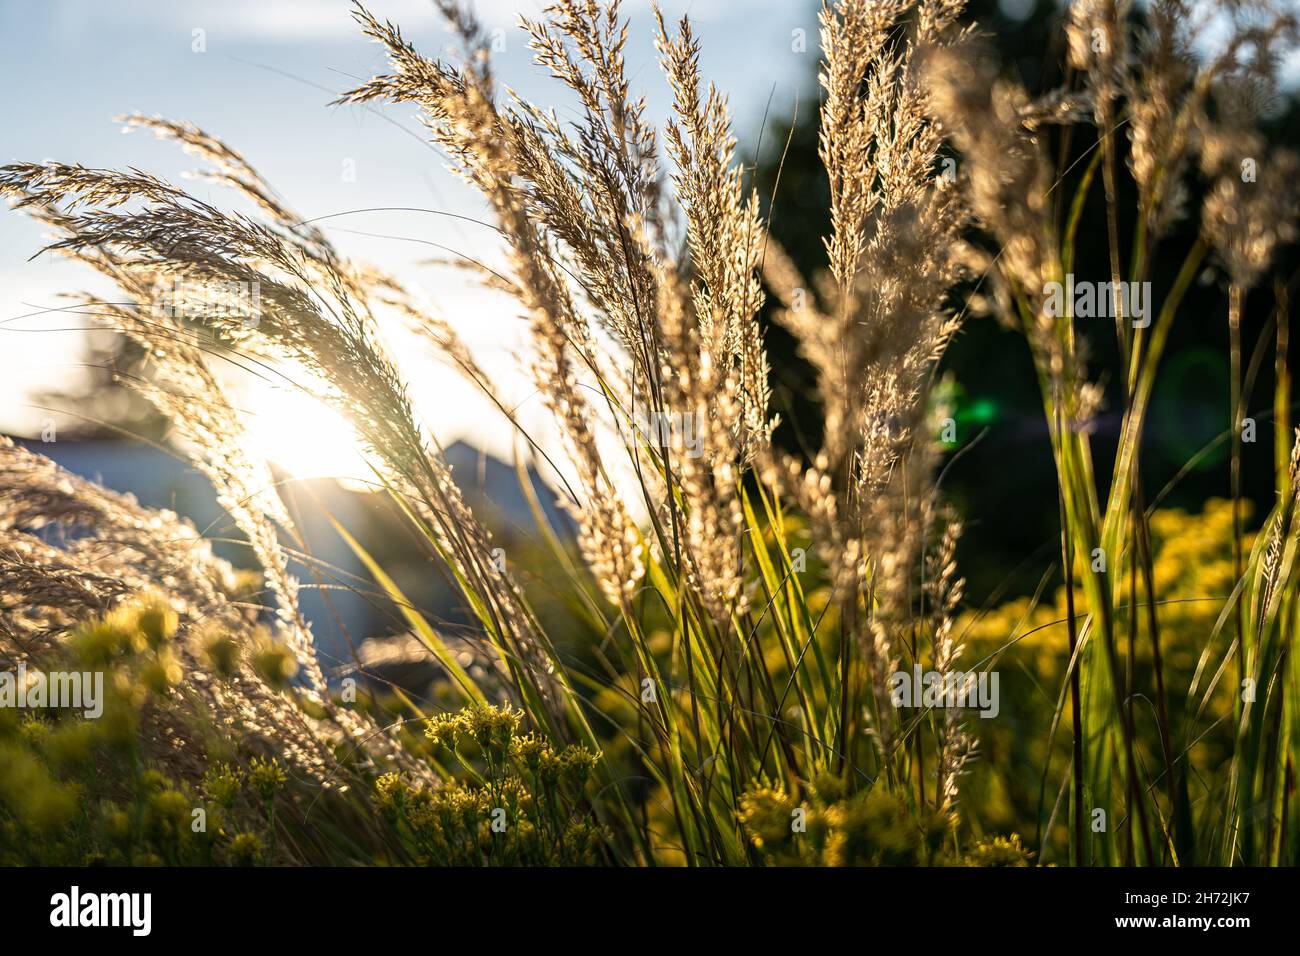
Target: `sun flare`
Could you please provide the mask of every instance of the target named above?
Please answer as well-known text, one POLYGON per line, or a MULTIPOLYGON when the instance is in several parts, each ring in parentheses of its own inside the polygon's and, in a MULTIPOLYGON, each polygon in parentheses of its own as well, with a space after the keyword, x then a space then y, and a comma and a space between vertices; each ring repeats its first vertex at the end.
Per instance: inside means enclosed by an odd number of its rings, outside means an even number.
POLYGON ((334 478, 353 490, 373 490, 374 475, 366 463, 354 428, 343 416, 303 391, 289 386, 259 383, 248 400, 253 450, 296 478, 303 479, 334 478))

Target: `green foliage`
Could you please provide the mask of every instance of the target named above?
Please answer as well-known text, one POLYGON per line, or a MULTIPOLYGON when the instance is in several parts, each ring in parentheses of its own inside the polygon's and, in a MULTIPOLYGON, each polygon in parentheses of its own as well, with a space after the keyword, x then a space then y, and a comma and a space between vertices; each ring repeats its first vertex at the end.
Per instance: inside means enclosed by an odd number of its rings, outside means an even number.
POLYGON ((879 787, 847 795, 838 779, 824 775, 809 791, 806 801, 797 801, 778 788, 761 788, 741 797, 739 816, 747 836, 764 862, 777 865, 850 866, 888 866, 939 865, 953 862, 947 839, 952 822, 948 816, 927 808, 914 811, 900 795, 879 787))
POLYGON ((436 756, 457 762, 459 769, 435 788, 414 784, 397 774, 385 774, 375 782, 378 806, 397 829, 419 863, 430 865, 589 865, 607 861, 609 834, 595 821, 584 793, 598 758, 584 747, 570 746, 557 752, 537 734, 517 734, 521 715, 507 707, 475 706, 453 715, 427 720, 426 735, 435 743, 436 756))
MULTIPOLYGON (((279 759, 251 756, 245 768, 215 759, 203 772, 178 776, 150 754, 145 724, 170 707, 183 674, 171 644, 179 626, 176 614, 157 597, 145 596, 74 630, 62 667, 94 669, 105 674, 103 714, 89 719, 80 711, 0 709, 0 865, 215 865, 289 861, 275 857, 277 830, 276 811, 289 777, 279 759)), ((214 743, 213 756, 225 748, 214 743)), ((191 723, 187 731, 205 730, 191 723)))

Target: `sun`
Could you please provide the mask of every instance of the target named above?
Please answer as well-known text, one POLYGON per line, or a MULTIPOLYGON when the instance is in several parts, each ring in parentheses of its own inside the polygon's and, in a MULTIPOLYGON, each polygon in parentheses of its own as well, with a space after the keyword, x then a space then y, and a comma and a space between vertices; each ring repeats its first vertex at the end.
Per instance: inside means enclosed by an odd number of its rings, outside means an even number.
POLYGON ((374 474, 361 454, 361 444, 351 424, 334 410, 300 389, 290 386, 258 382, 246 400, 253 450, 297 479, 334 478, 355 490, 374 490, 374 474))

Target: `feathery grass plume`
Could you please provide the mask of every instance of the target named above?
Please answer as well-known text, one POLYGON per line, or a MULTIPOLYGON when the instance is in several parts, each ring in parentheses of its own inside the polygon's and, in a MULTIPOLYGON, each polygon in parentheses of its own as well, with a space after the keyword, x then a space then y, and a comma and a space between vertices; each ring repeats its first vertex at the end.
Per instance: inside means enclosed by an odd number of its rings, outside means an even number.
POLYGON ((138 128, 152 131, 157 139, 177 143, 188 154, 196 156, 209 163, 211 168, 190 172, 192 177, 234 189, 254 202, 258 209, 284 229, 286 238, 309 245, 317 254, 336 262, 338 255, 318 227, 299 218, 271 186, 243 156, 223 141, 212 136, 193 124, 168 120, 162 117, 147 117, 140 114, 123 114, 116 119, 123 124, 123 132, 131 132, 138 128))
POLYGON ((1138 186, 1140 210, 1148 228, 1156 237, 1165 234, 1185 213, 1188 191, 1184 180, 1192 145, 1196 118, 1203 102, 1211 71, 1198 69, 1188 47, 1195 32, 1190 5, 1183 0, 1159 0, 1150 7, 1150 23, 1140 38, 1139 67, 1124 75, 1129 121, 1129 167, 1138 186))
POLYGON ((1021 320, 1012 302, 1018 295, 1026 301, 1030 337, 1066 410, 1071 427, 1084 428, 1098 410, 1102 392, 1088 381, 1084 349, 1046 306, 1045 284, 1059 279, 1059 254, 1056 241, 1042 221, 1047 212, 1050 178, 1039 144, 1021 122, 1028 97, 1022 87, 996 77, 966 43, 962 47, 934 48, 925 56, 925 76, 944 127, 962 153, 963 183, 975 220, 995 237, 999 246, 993 278, 1000 316, 1012 326, 1021 320))
POLYGON ((1293 151, 1280 148, 1269 150, 1261 134, 1252 127, 1250 103, 1237 96, 1225 96, 1220 108, 1222 119, 1201 122, 1200 153, 1202 170, 1214 184, 1204 203, 1201 223, 1206 238, 1221 258, 1234 283, 1244 289, 1254 286, 1262 273, 1267 269, 1277 248, 1296 239, 1296 218, 1300 211, 1300 159, 1293 151))
POLYGON ((618 607, 630 601, 644 570, 641 558, 643 548, 639 532, 605 474, 592 425, 592 412, 580 390, 567 340, 556 326, 543 321, 534 323, 534 341, 537 348, 534 375, 545 401, 559 424, 572 461, 577 465, 585 500, 579 504, 561 496, 561 502, 579 526, 578 546, 607 600, 618 607))
POLYGON ((743 514, 737 492, 741 472, 756 455, 767 452, 775 419, 768 419, 768 365, 756 315, 763 299, 758 274, 763 241, 755 194, 745 195, 742 172, 734 163, 734 147, 725 100, 712 86, 702 96, 698 62, 699 46, 685 17, 673 36, 659 13, 657 45, 673 94, 674 119, 667 126, 668 153, 676 166, 672 178, 685 218, 693 279, 688 290, 680 276, 663 269, 658 313, 665 353, 663 375, 668 407, 693 423, 698 450, 674 447, 669 459, 685 502, 685 551, 692 570, 692 581, 716 621, 746 611, 741 578, 743 514))
POLYGON ((667 265, 658 269, 660 295, 656 311, 666 352, 679 360, 665 369, 663 391, 665 408, 682 410, 656 438, 670 479, 669 492, 662 501, 670 516, 663 521, 681 533, 677 540, 688 581, 715 622, 724 626, 732 615, 745 613, 742 576, 744 517, 738 491, 741 463, 732 423, 737 421, 738 399, 718 382, 719 369, 708 360, 683 279, 667 265), (678 490, 685 505, 678 510, 671 490, 678 490), (687 426, 693 429, 696 448, 688 447, 687 426))
MULTIPOLYGON (((527 167, 540 177, 546 172, 538 165, 549 156, 544 143, 514 115, 503 116, 495 106, 493 81, 480 28, 468 13, 445 4, 444 12, 461 33, 472 62, 464 71, 425 59, 408 44, 392 24, 381 24, 360 6, 355 13, 365 32, 388 48, 396 75, 376 78, 340 98, 340 102, 364 103, 375 99, 416 100, 426 111, 425 121, 438 144, 451 156, 458 172, 487 195, 496 210, 518 274, 509 287, 518 294, 531 313, 534 336, 544 356, 545 374, 557 377, 557 386, 570 392, 562 403, 579 410, 583 407, 568 377, 571 359, 566 353, 570 348, 589 366, 596 361, 589 330, 579 316, 553 259, 545 237, 532 221, 524 195, 514 181, 527 167)), ((552 210, 560 206, 556 191, 569 180, 558 168, 549 170, 556 175, 551 190, 537 190, 552 199, 552 210)), ((589 463, 599 462, 589 435, 572 435, 589 463)), ((538 381, 545 393, 550 381, 538 381)))
MULTIPOLYGON (((517 97, 498 105, 483 35, 468 13, 447 3, 442 5, 466 49, 467 64, 460 68, 424 60, 393 27, 357 10, 365 31, 388 47, 395 72, 344 95, 345 103, 382 98, 420 103, 427 128, 458 172, 488 198, 507 246, 514 289, 540 347, 537 367, 588 482, 603 470, 590 432, 578 427, 576 370, 594 378, 594 388, 617 423, 632 423, 623 438, 653 525, 650 554, 665 604, 674 609, 676 639, 689 689, 689 725, 654 715, 649 723, 665 783, 678 797, 673 813, 694 856, 710 844, 725 854, 740 852, 735 833, 711 808, 743 783, 712 769, 703 782, 688 760, 700 765, 719 746, 707 734, 758 736, 753 726, 729 727, 728 700, 745 707, 738 655, 753 653, 731 630, 731 622, 745 612, 744 569, 745 518, 739 486, 746 455, 766 437, 748 438, 766 420, 765 360, 760 357, 752 273, 757 242, 750 201, 747 226, 751 252, 692 287, 689 266, 672 255, 662 211, 653 132, 642 120, 643 104, 628 99, 617 5, 560 2, 549 7, 544 22, 525 23, 538 62, 578 96, 579 112, 571 127, 517 97), (711 309, 732 308, 718 318, 709 355, 694 297, 715 296, 711 309), (713 700, 719 712, 706 720, 700 711, 713 700)), ((627 566, 632 541, 619 510, 603 504, 585 516, 586 550, 608 592, 626 587, 604 570, 627 566)), ((626 651, 627 666, 656 683, 659 665, 625 599, 622 614, 634 645, 626 651)), ((715 207, 745 215, 738 180, 719 170, 730 160, 719 141, 713 168, 734 194, 715 207)), ((715 101, 712 120, 679 116, 685 145, 694 129, 725 138, 720 102, 715 101)), ((676 69, 683 82, 698 88, 685 39, 676 69)), ((658 707, 678 708, 665 689, 658 707)))
POLYGON ((724 97, 711 85, 703 96, 700 89, 699 46, 687 18, 681 19, 676 36, 671 36, 660 12, 657 45, 674 95, 673 109, 678 119, 669 120, 666 135, 668 154, 677 166, 672 179, 686 219, 692 269, 697 278, 692 289, 692 307, 699 329, 702 373, 718 376, 722 394, 739 396, 736 421, 726 421, 740 447, 740 462, 748 462, 769 444, 775 420, 768 420, 769 368, 756 315, 764 300, 758 274, 764 242, 756 192, 745 193, 742 168, 735 164, 735 143, 724 97))
MULTIPOLYGON (((357 10, 365 30, 388 47, 397 72, 345 94, 341 101, 414 100, 424 106, 426 124, 463 176, 489 198, 510 250, 518 288, 544 359, 544 392, 563 396, 562 409, 578 409, 565 348, 591 373, 617 421, 648 422, 657 434, 629 443, 635 466, 647 452, 652 470, 664 470, 665 486, 651 474, 642 482, 652 514, 666 510, 664 525, 687 524, 673 548, 685 550, 694 569, 693 580, 715 617, 724 617, 737 607, 740 515, 734 489, 738 467, 752 448, 766 440, 766 364, 758 337, 753 269, 758 242, 751 197, 745 236, 750 250, 740 268, 715 266, 712 294, 723 310, 712 353, 700 356, 705 343, 692 332, 676 334, 666 326, 665 309, 695 329, 695 310, 663 299, 684 294, 676 284, 666 293, 658 276, 665 253, 653 132, 643 121, 644 104, 628 100, 622 53, 626 27, 618 19, 618 4, 566 3, 550 6, 545 22, 524 21, 538 62, 577 94, 582 107, 574 136, 548 114, 515 98, 513 107, 498 107, 481 30, 468 13, 444 3, 471 60, 463 70, 423 59, 393 27, 357 10), (582 316, 565 280, 571 275, 620 350, 607 358, 629 357, 631 368, 610 376, 587 319, 582 316), (680 420, 699 429, 702 452, 678 449, 680 420)), ((587 506, 586 552, 603 567, 630 569, 627 522, 617 507, 605 516, 587 506)), ((570 427, 568 439, 589 478, 602 471, 591 433, 570 427)), ((731 146, 715 141, 717 176, 730 192, 733 216, 740 215, 739 178, 727 170, 731 146)), ((683 85, 691 78, 689 37, 675 50, 674 74, 683 85)), ((721 102, 715 99, 711 119, 692 117, 693 130, 712 122, 711 136, 726 138, 721 102)))
MULTIPOLYGON (((1295 37, 1295 17, 1283 11, 1261 21, 1246 16, 1249 6, 1233 12, 1224 4, 1192 4, 1182 0, 1157 0, 1150 8, 1148 22, 1139 35, 1136 63, 1120 72, 1131 146, 1128 164, 1139 190, 1139 204, 1146 228, 1156 237, 1165 234, 1185 213, 1187 194, 1184 175, 1197 153, 1210 153, 1208 175, 1217 172, 1221 145, 1250 146, 1258 150, 1262 144, 1252 137, 1246 144, 1233 144, 1209 116, 1241 132, 1275 83, 1276 58, 1295 37), (1191 48, 1196 37, 1211 29, 1211 19, 1227 12, 1235 19, 1221 49, 1209 59, 1197 58, 1191 48), (1225 82, 1245 84, 1253 89, 1245 114, 1235 114, 1235 104, 1221 102, 1216 110, 1214 100, 1222 96, 1225 82)), ((1261 158, 1250 149, 1240 149, 1241 155, 1261 158)))
MULTIPOLYGON (((131 306, 85 296, 82 301, 92 313, 141 345, 149 356, 150 378, 128 378, 126 385, 140 392, 173 423, 173 427, 185 440, 197 466, 211 480, 219 501, 248 539, 276 603, 283 637, 308 685, 304 692, 369 753, 411 764, 404 754, 392 749, 392 735, 379 732, 368 717, 333 705, 315 650, 311 630, 298 605, 298 581, 288 570, 288 559, 277 533, 277 526, 296 538, 296 530, 281 500, 267 461, 253 456, 247 427, 207 364, 205 354, 219 349, 219 339, 190 329, 185 320, 220 319, 238 324, 241 331, 260 320, 259 295, 249 299, 250 283, 168 281, 172 273, 165 261, 118 255, 107 248, 70 243, 59 250, 101 271, 134 301, 131 306)), ((250 165, 229 147, 192 126, 132 117, 129 123, 158 128, 160 136, 177 140, 227 171, 216 181, 234 186, 274 213, 277 222, 289 226, 296 219, 250 165)), ((55 205, 62 196, 22 187, 21 204, 30 206, 32 214, 70 238, 76 238, 76 221, 55 205)), ((334 262, 338 259, 321 234, 308 232, 308 245, 320 256, 334 262)))
MULTIPOLYGON (((211 608, 221 605, 236 586, 231 566, 212 557, 210 545, 190 525, 169 512, 144 509, 129 496, 118 495, 62 469, 47 458, 33 453, 7 439, 0 440, 0 529, 12 554, 31 550, 47 557, 60 552, 71 562, 99 567, 102 581, 137 588, 150 581, 190 608, 211 608), (58 547, 37 535, 54 526, 69 531, 58 547)), ((60 605, 53 601, 44 607, 57 609, 60 605)))
MULTIPOLYGON (((581 193, 547 148, 547 132, 591 172, 597 162, 605 162, 604 171, 626 186, 628 194, 609 189, 593 200, 619 232, 625 250, 633 243, 626 223, 615 217, 630 215, 627 202, 653 203, 653 178, 643 180, 643 161, 630 153, 654 147, 642 132, 640 105, 628 105, 621 53, 624 33, 617 30, 617 8, 598 18, 594 8, 568 5, 550 11, 562 32, 584 38, 582 52, 603 70, 603 89, 586 79, 560 40, 542 23, 527 24, 539 63, 570 82, 581 95, 593 136, 604 136, 599 153, 593 146, 583 153, 556 126, 544 127, 541 114, 533 113, 533 126, 516 114, 500 115, 494 103, 494 91, 479 28, 467 14, 456 14, 467 46, 478 44, 474 96, 461 107, 485 127, 503 125, 513 133, 504 148, 482 143, 474 155, 468 145, 462 148, 478 164, 469 178, 488 194, 511 246, 517 278, 514 289, 529 311, 537 357, 533 370, 539 389, 556 418, 572 459, 578 467, 585 501, 560 500, 580 525, 579 546, 607 598, 617 605, 630 597, 642 573, 639 535, 605 474, 587 401, 580 395, 579 367, 600 368, 592 333, 572 297, 554 257, 552 240, 531 222, 529 201, 541 222, 568 227, 555 232, 591 268, 601 253, 593 236, 577 226, 589 220, 582 209, 581 193), (605 116, 604 104, 618 113, 619 141, 596 118, 605 116), (531 174, 538 179, 533 191, 521 195, 515 179, 531 174)), ((589 301, 623 305, 614 328, 630 334, 644 275, 638 284, 587 292, 589 301)))
MULTIPOLYGON (((765 273, 783 307, 776 315, 799 339, 802 351, 817 371, 826 424, 822 471, 829 471, 848 493, 837 509, 844 528, 836 539, 860 541, 848 554, 862 554, 868 564, 855 576, 871 583, 870 624, 852 610, 843 625, 862 645, 869 669, 881 752, 891 751, 892 726, 886 684, 895 659, 894 640, 911 613, 912 583, 917 572, 933 454, 921 432, 927 422, 930 377, 956 324, 947 300, 949 288, 964 274, 968 256, 961 234, 966 215, 958 196, 939 179, 941 133, 933 117, 929 93, 920 81, 917 48, 949 45, 961 4, 845 0, 822 7, 823 91, 819 151, 831 183, 831 234, 825 239, 830 279, 818 283, 823 304, 810 306, 807 286, 784 254, 769 247, 765 273), (916 23, 906 35, 909 15, 916 23)), ((856 575, 840 560, 841 587, 856 575)))
POLYGON ((1130 56, 1127 25, 1130 5, 1128 0, 1074 0, 1069 6, 1065 29, 1067 45, 1067 62, 1072 68, 1089 74, 1089 89, 1094 95, 1093 103, 1099 126, 1105 131, 1130 56))
MULTIPOLYGON (((511 147, 525 203, 555 242, 552 252, 565 255, 574 266, 563 271, 575 277, 585 299, 631 361, 632 398, 652 402, 661 371, 653 327, 654 290, 650 246, 663 244, 662 199, 655 130, 646 122, 644 99, 630 97, 623 51, 627 36, 618 1, 601 6, 588 0, 562 0, 545 8, 546 20, 521 19, 536 63, 576 94, 581 108, 570 132, 551 111, 545 111, 514 94, 504 120, 513 137, 511 147)), ((582 331, 574 346, 584 346, 588 334, 582 331)))
POLYGON ((116 277, 119 287, 136 297, 134 309, 87 296, 83 302, 149 351, 152 374, 148 380, 128 382, 166 416, 193 451, 193 460, 213 484, 218 501, 248 539, 276 602, 277 611, 297 663, 306 676, 311 694, 318 700, 324 700, 327 686, 315 652, 311 631, 299 608, 297 579, 288 571, 288 558, 278 539, 277 525, 292 534, 294 526, 277 492, 268 462, 254 458, 248 450, 252 445, 248 430, 204 360, 201 350, 187 340, 187 332, 165 316, 142 320, 141 314, 152 307, 142 278, 125 270, 116 277))
MULTIPOLYGON (((578 391, 570 349, 589 362, 594 361, 589 332, 576 315, 575 305, 515 184, 518 141, 528 139, 528 131, 498 114, 494 101, 494 87, 481 31, 470 15, 448 7, 445 11, 468 47, 473 62, 463 73, 422 58, 390 23, 382 25, 358 5, 356 16, 369 36, 386 45, 398 75, 378 78, 342 97, 340 102, 363 102, 380 97, 417 100, 426 110, 426 122, 438 143, 452 156, 462 174, 490 199, 508 241, 517 275, 514 286, 528 311, 539 358, 534 367, 539 387, 558 420, 580 472, 587 503, 564 502, 581 526, 580 545, 606 596, 617 603, 627 598, 640 575, 638 536, 619 499, 610 493, 588 418, 587 404, 578 391)), ((545 148, 533 142, 534 155, 541 155, 545 148)))
MULTIPOLYGON (((964 581, 956 572, 956 545, 961 533, 961 522, 949 515, 945 520, 939 546, 926 556, 926 588, 932 622, 931 644, 934 670, 944 687, 957 686, 952 671, 962 651, 961 639, 954 633, 955 619, 964 593, 964 581)), ((965 732, 958 708, 947 707, 936 724, 937 745, 935 806, 944 811, 953 810, 958 794, 960 778, 968 761, 975 756, 977 743, 965 732)))
POLYGON ((955 326, 946 305, 947 288, 963 274, 965 246, 960 237, 965 215, 954 191, 944 189, 939 178, 940 133, 932 118, 928 94, 917 81, 914 44, 947 44, 946 31, 956 10, 952 5, 916 5, 922 25, 914 40, 895 39, 900 19, 914 7, 912 3, 849 3, 822 9, 823 41, 827 51, 822 83, 827 93, 822 115, 821 153, 832 182, 832 232, 826 243, 836 293, 824 312, 833 319, 820 352, 834 357, 820 366, 828 424, 827 450, 833 468, 855 449, 854 482, 866 495, 879 491, 925 410, 925 383, 955 326))
MULTIPOLYGON (((1023 329, 1036 365, 1056 461, 1063 522, 1062 557, 1071 591, 1076 555, 1093 556, 1082 577, 1094 636, 1083 647, 1070 689, 1075 747, 1071 842, 1077 861, 1115 852, 1114 842, 1090 840, 1084 822, 1085 807, 1101 807, 1108 816, 1121 812, 1114 803, 1127 791, 1131 846, 1140 832, 1143 852, 1151 854, 1146 801, 1139 791, 1131 710, 1120 704, 1123 676, 1119 668, 1115 611, 1122 540, 1135 478, 1133 460, 1123 449, 1116 467, 1117 482, 1104 508, 1098 499, 1088 440, 1089 423, 1099 407, 1102 389, 1088 380, 1085 342, 1075 334, 1073 308, 1056 309, 1048 295, 1053 283, 1062 283, 1072 267, 1072 233, 1068 227, 1062 240, 1054 215, 1044 143, 1051 127, 1024 125, 1028 96, 1018 84, 998 79, 986 63, 967 44, 928 55, 926 74, 945 128, 964 157, 965 187, 973 214, 998 246, 990 262, 997 310, 1005 324, 1023 329)), ((1121 65, 1113 45, 1103 52, 1107 64, 1087 73, 1085 90, 1101 115, 1112 108, 1116 71, 1121 65)), ((1115 237, 1112 129, 1099 126, 1099 160, 1105 167, 1109 236, 1115 237)), ((1102 46, 1113 41, 1114 18, 1103 3, 1097 28, 1102 46)), ((1080 39, 1076 21, 1074 57, 1093 57, 1093 45, 1080 39)), ((1129 340, 1122 308, 1116 308, 1116 331, 1122 345, 1129 340)), ((1073 653, 1080 639, 1071 605, 1069 648, 1073 653)), ((1112 241, 1112 281, 1118 283, 1119 255, 1112 241)), ((1089 171, 1078 190, 1083 195, 1092 179, 1089 171)), ((1131 416, 1125 425, 1138 427, 1131 416)))
POLYGON ((1192 114, 1202 173, 1214 183, 1202 212, 1202 230, 1237 285, 1249 289, 1269 263, 1276 248, 1294 240, 1300 196, 1295 183, 1298 161, 1294 152, 1284 149, 1269 150, 1257 124, 1260 112, 1277 93, 1277 67, 1282 56, 1300 42, 1300 25, 1292 14, 1280 11, 1261 23, 1243 10, 1235 20, 1223 51, 1207 66, 1198 110, 1192 114))

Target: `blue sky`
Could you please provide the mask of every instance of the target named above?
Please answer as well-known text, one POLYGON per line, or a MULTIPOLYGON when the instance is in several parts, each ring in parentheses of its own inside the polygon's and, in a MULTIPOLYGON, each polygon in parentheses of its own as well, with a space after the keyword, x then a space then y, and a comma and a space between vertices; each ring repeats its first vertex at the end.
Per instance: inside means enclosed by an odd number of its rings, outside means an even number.
MULTIPOLYGON (((483 213, 482 202, 446 171, 439 156, 419 142, 413 107, 326 108, 334 94, 386 68, 382 49, 358 34, 346 0, 0 0, 0 75, 9 94, 0 146, 0 161, 55 159, 113 168, 132 164, 173 179, 193 165, 178 149, 138 132, 124 137, 112 116, 133 111, 192 121, 243 151, 303 216, 308 218, 374 206, 427 206, 472 216, 483 213)), ((83 350, 80 319, 56 314, 22 316, 58 305, 58 293, 103 288, 87 271, 46 254, 27 262, 41 244, 42 228, 15 213, 0 209, 0 329, 0 432, 36 433, 50 413, 29 407, 34 391, 78 379, 83 350)), ((673 19, 689 11, 703 43, 703 73, 731 95, 737 136, 752 153, 770 94, 774 112, 814 95, 815 5, 797 0, 664 0, 664 12, 673 19), (792 30, 807 30, 807 53, 793 51, 792 30)), ((423 242, 441 243, 473 256, 492 258, 494 244, 480 227, 434 216, 375 212, 331 219, 332 236, 345 252, 374 261, 417 286, 458 327, 515 400, 527 400, 526 378, 513 371, 513 351, 521 342, 521 324, 504 301, 476 292, 452 272, 421 263, 441 254, 423 242), (382 239, 357 232, 403 237, 382 239)), ((555 85, 531 62, 522 34, 514 26, 518 14, 539 15, 537 0, 479 0, 475 7, 485 26, 504 30, 497 66, 502 80, 543 105, 557 102, 555 85)), ((437 368, 409 369, 431 423, 444 442, 468 435, 491 445, 504 439, 504 432, 489 434, 484 408, 454 377, 437 368)), ((633 19, 627 56, 634 87, 646 95, 654 117, 665 117, 670 97, 655 58, 649 0, 625 0, 624 11, 633 19)), ((374 13, 394 20, 428 54, 449 51, 449 41, 427 0, 372 0, 374 13)), ((228 201, 216 187, 193 184, 206 199, 228 201)))

